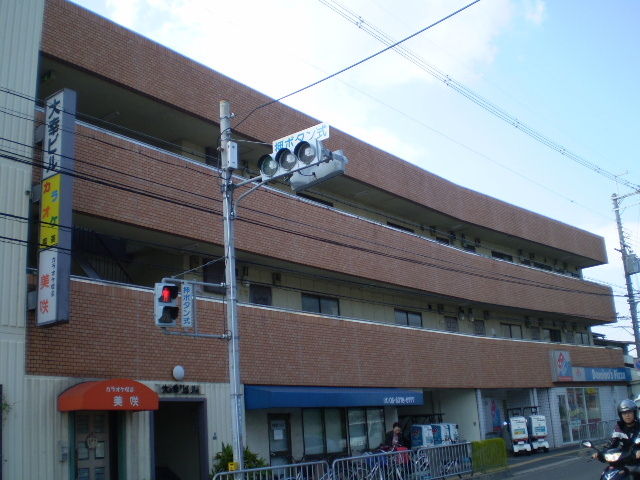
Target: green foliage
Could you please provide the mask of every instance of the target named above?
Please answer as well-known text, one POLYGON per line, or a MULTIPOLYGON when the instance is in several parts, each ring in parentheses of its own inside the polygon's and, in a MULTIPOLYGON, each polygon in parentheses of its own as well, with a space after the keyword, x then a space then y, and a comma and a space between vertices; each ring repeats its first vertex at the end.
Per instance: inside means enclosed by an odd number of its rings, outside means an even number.
MULTIPOLYGON (((233 450, 231 445, 223 442, 222 445, 222 450, 215 454, 213 468, 210 477, 212 478, 216 473, 228 471, 228 464, 233 461, 233 450)), ((267 465, 265 460, 256 454, 252 452, 247 448, 244 449, 244 469, 266 467, 267 465)))
POLYGON ((504 439, 500 438, 494 438, 481 441, 472 442, 472 459, 474 472, 484 472, 495 469, 506 468, 507 464, 507 453, 504 439))

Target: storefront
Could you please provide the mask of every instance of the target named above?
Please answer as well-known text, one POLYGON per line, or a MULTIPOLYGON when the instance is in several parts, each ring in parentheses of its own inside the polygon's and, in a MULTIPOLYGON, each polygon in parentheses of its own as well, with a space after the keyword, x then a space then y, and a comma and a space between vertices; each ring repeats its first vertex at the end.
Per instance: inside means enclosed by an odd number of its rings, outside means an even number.
POLYGON ((246 421, 249 447, 264 458, 269 458, 272 466, 303 458, 308 459, 347 455, 356 455, 379 446, 384 440, 385 433, 398 417, 398 408, 423 405, 423 391, 382 388, 294 387, 246 385, 245 390, 247 417, 246 421))
POLYGON ((142 411, 156 411, 159 406, 159 396, 146 385, 130 379, 110 379, 108 380, 83 382, 67 389, 58 396, 57 402, 58 410, 69 414, 69 447, 66 453, 74 478, 81 480, 95 480, 121 477, 120 473, 124 472, 127 453, 125 435, 128 415, 142 411))

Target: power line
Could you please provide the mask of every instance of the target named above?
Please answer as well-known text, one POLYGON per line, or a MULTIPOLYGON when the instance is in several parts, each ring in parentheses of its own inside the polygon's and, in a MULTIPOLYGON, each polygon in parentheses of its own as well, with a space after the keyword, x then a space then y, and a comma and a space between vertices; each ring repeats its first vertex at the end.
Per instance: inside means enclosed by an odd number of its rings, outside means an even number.
MULTIPOLYGON (((512 275, 497 274, 506 278, 495 277, 496 273, 481 274, 482 270, 462 264, 461 268, 473 268, 473 270, 461 270, 459 264, 440 258, 435 258, 422 254, 407 251, 396 247, 392 247, 355 236, 347 235, 343 233, 321 228, 311 224, 279 216, 272 213, 246 207, 245 208, 258 214, 268 216, 306 227, 314 228, 334 235, 336 234, 354 240, 370 243, 377 247, 390 248, 406 253, 427 258, 428 262, 422 262, 426 265, 469 275, 480 275, 484 278, 493 279, 504 282, 514 279, 514 283, 570 292, 593 294, 582 290, 561 288, 544 282, 533 281, 512 275), (434 260, 439 262, 456 264, 455 268, 430 263, 434 260)), ((167 202, 177 205, 191 208, 208 213, 220 215, 219 211, 193 204, 186 204, 180 200, 133 187, 120 183, 110 182, 99 177, 93 177, 76 173, 69 170, 60 172, 83 180, 115 188, 132 193, 167 202)), ((0 156, 38 167, 43 167, 29 160, 23 160, 2 153, 0 156)), ((305 237, 303 233, 289 229, 281 231, 305 237)), ((309 238, 328 243, 333 243, 332 241, 315 236, 309 238)), ((338 242, 341 246, 349 248, 358 248, 348 243, 338 242)), ((278 230, 278 228, 261 222, 262 226, 278 230)), ((371 253, 383 254, 370 249, 366 249, 371 253)), ((243 221, 251 222, 245 219, 239 219, 243 221)), ((416 261, 404 258, 407 261, 416 261)), ((609 294, 597 294, 607 296, 609 294)), ((397 259, 404 259, 396 256, 397 259)))
MULTIPOLYGON (((305 226, 322 230, 321 228, 311 224, 307 224, 283 217, 275 217, 288 222, 299 223, 305 226)), ((276 216, 270 212, 265 212, 247 207, 248 210, 253 211, 259 214, 276 216)), ((174 188, 167 185, 145 179, 141 179, 153 184, 156 184, 163 187, 174 188)), ((220 200, 210 197, 202 195, 197 195, 203 198, 210 201, 220 202, 220 200)), ((100 168, 106 168, 101 165, 94 164, 90 162, 80 161, 82 163, 88 164, 100 168)), ((114 145, 110 142, 107 142, 99 139, 95 139, 95 137, 87 136, 87 138, 93 139, 107 144, 114 145)), ((455 263, 441 258, 435 258, 435 260, 447 263, 455 263)), ((125 147, 121 147, 125 150, 135 153, 140 153, 140 152, 132 149, 128 149, 125 147)), ((124 175, 130 175, 113 169, 110 170, 124 175)), ((366 241, 366 240, 356 237, 350 237, 362 241, 366 241)), ((196 195, 193 192, 180 190, 184 192, 196 195)), ((113 183, 117 185, 125 186, 123 183, 113 183)), ((328 233, 336 234, 337 232, 328 231, 328 233)), ((25 146, 32 148, 25 144, 19 144, 25 146)), ((445 235, 449 235, 445 232, 441 232, 445 235)), ((150 158, 156 160, 155 156, 150 158)), ((202 172, 196 170, 197 174, 202 172)), ((176 164, 170 163, 171 166, 176 164)), ((268 190, 268 192, 273 193, 272 191, 268 190)), ((432 256, 428 258, 434 259, 432 256)), ((19 143, 18 141, 13 143, 19 143)), ((385 245, 379 245, 385 247, 385 245)), ((413 253, 412 251, 407 253, 413 253)), ((473 269, 476 271, 479 269, 473 269)))
MULTIPOLYGON (((160 196, 142 189, 133 187, 120 183, 110 182, 94 175, 94 179, 90 176, 82 175, 68 171, 63 173, 71 175, 86 181, 90 181, 107 186, 112 186, 119 189, 165 201, 179 205, 198 209, 207 213, 220 214, 219 212, 198 205, 188 204, 176 199, 170 199, 165 196, 160 196)), ((263 215, 268 215, 288 222, 297 223, 306 227, 310 227, 325 231, 329 233, 336 234, 360 241, 371 243, 375 243, 365 239, 353 236, 346 235, 341 233, 320 228, 316 226, 274 215, 275 214, 254 209, 249 209, 257 213, 263 215)), ((543 288, 559 289, 557 287, 543 282, 539 282, 508 275, 502 275, 506 278, 510 278, 515 279, 525 285, 539 285, 543 288)), ((29 164, 33 166, 41 167, 42 166, 28 160, 20 160, 20 158, 3 155, 7 158, 29 164)), ((446 263, 455 263, 441 258, 436 258, 425 256, 430 260, 434 260, 446 263)), ((579 293, 593 293, 572 289, 563 289, 561 290, 579 293)), ((355 247, 344 242, 340 245, 347 247, 355 247)), ((384 248, 394 248, 383 244, 376 244, 384 248)), ((288 233, 301 235, 301 233, 288 230, 288 233)), ((457 270, 460 273, 470 274, 469 271, 457 270)), ((319 237, 315 237, 316 240, 323 241, 328 241, 319 237)), ((208 200, 220 201, 209 197, 204 197, 208 200)), ((413 252, 402 251, 408 253, 421 256, 413 252)), ((262 224, 269 228, 276 228, 269 225, 262 224)), ((462 269, 470 266, 462 264, 462 269)), ((445 268, 441 266, 431 265, 437 268, 445 268)), ((495 278, 492 275, 485 278, 495 278)), ((501 281, 507 281, 509 280, 499 279, 501 281)), ((478 268, 473 270, 477 272, 478 268)))
POLYGON ((391 49, 424 32, 445 21, 479 2, 481 0, 474 0, 474 1, 435 22, 391 45, 334 73, 308 85, 276 99, 271 100, 253 109, 240 121, 233 127, 236 129, 257 111, 260 109, 281 101, 285 99, 315 86, 338 75, 366 62, 391 49))
POLYGON ((354 13, 335 0, 318 0, 323 4, 331 9, 382 43, 388 45, 387 49, 393 48, 397 53, 432 76, 493 115, 525 133, 535 140, 579 164, 592 170, 610 180, 619 182, 635 191, 640 192, 640 185, 627 181, 589 161, 581 156, 576 154, 532 128, 526 124, 456 80, 449 75, 429 64, 421 57, 404 46, 399 46, 400 42, 395 43, 388 35, 368 22, 361 16, 354 13))

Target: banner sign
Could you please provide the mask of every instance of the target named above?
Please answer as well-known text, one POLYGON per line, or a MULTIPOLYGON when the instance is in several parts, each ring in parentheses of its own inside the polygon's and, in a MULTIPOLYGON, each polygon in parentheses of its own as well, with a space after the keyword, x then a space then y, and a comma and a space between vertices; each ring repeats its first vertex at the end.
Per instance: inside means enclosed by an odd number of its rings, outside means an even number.
POLYGON ((623 367, 616 368, 604 367, 581 367, 573 366, 571 362, 570 352, 566 351, 551 351, 552 380, 555 382, 631 382, 631 373, 629 368, 623 367))
POLYGON ((629 369, 623 367, 619 368, 589 367, 573 367, 573 381, 582 382, 617 382, 624 381, 631 382, 631 373, 629 369))
POLYGON ((43 164, 41 190, 38 278, 38 302, 36 312, 36 325, 44 325, 68 321, 69 307, 69 289, 71 261, 73 177, 65 173, 74 171, 76 93, 65 88, 46 99, 43 150, 43 164))

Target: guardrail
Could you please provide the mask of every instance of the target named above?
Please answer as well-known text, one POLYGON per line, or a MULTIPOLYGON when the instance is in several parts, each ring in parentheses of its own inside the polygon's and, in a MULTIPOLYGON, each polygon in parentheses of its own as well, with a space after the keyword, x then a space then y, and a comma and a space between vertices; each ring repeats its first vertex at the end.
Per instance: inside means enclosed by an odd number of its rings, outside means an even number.
POLYGON ((403 450, 390 452, 370 453, 360 456, 335 459, 332 464, 333 480, 433 480, 472 472, 471 444, 467 442, 455 444, 421 448, 413 450, 403 450))
POLYGON ((330 465, 325 461, 306 462, 217 473, 212 480, 434 480, 473 472, 471 445, 470 441, 456 444, 386 452, 367 453, 363 455, 336 459, 330 465))
POLYGON ((333 480, 331 469, 327 461, 316 461, 314 462, 306 462, 291 464, 278 465, 258 468, 216 473, 212 480, 333 480))

